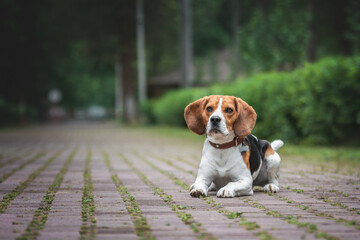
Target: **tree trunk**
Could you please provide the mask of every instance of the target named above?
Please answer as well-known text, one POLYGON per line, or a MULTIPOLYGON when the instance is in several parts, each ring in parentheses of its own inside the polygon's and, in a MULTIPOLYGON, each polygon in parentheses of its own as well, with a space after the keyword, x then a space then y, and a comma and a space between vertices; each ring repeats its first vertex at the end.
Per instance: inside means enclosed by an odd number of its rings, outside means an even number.
POLYGON ((231 79, 231 80, 235 80, 240 71, 239 60, 239 18, 240 12, 239 14, 240 9, 239 4, 239 0, 234 0, 232 1, 233 13, 233 20, 232 18, 233 24, 233 45, 232 60, 231 79))
POLYGON ((123 91, 122 72, 122 68, 120 60, 120 56, 118 52, 115 57, 115 116, 117 120, 121 120, 123 117, 124 106, 123 95, 123 91))
POLYGON ((135 123, 137 120, 137 105, 135 93, 135 72, 133 64, 134 62, 134 55, 133 51, 129 50, 122 53, 122 58, 121 58, 123 68, 122 73, 123 84, 123 88, 124 114, 124 121, 131 124, 135 123))
POLYGON ((119 48, 120 54, 119 58, 121 63, 122 69, 122 88, 123 106, 124 104, 123 113, 123 120, 127 123, 133 124, 137 122, 137 111, 136 90, 135 85, 136 81, 135 64, 135 54, 136 30, 135 12, 136 10, 135 1, 129 0, 126 5, 127 5, 126 13, 119 24, 119 48))
POLYGON ((308 62, 313 62, 316 60, 317 56, 316 52, 317 48, 317 36, 315 26, 315 4, 314 0, 308 0, 307 3, 307 8, 310 16, 310 20, 308 26, 308 28, 310 36, 308 42, 306 57, 308 62))
POLYGON ((337 40, 338 48, 342 54, 346 56, 350 56, 352 53, 351 43, 347 37, 346 36, 346 35, 348 28, 346 6, 349 6, 348 1, 334 1, 334 5, 336 9, 336 17, 335 26, 336 34, 335 36, 337 40))
POLYGON ((146 100, 147 98, 147 92, 146 71, 146 67, 145 48, 145 44, 144 23, 144 17, 143 8, 144 10, 143 0, 137 0, 136 5, 137 30, 137 52, 138 74, 138 91, 139 101, 142 102, 146 100))
POLYGON ((181 62, 181 66, 184 83, 184 87, 189 87, 193 86, 193 60, 192 37, 192 29, 191 6, 191 0, 181 0, 181 28, 180 37, 181 47, 180 52, 181 62))

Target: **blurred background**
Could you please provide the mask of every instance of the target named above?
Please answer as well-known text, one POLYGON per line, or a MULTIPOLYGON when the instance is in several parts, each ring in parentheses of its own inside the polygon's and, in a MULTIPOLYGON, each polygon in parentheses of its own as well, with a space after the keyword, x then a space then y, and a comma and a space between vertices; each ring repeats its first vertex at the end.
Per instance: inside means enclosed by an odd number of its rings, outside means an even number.
POLYGON ((242 98, 254 107, 258 114, 258 120, 254 133, 264 138, 273 138, 277 137, 294 142, 329 144, 348 142, 354 145, 360 145, 360 1, 356 0, 134 0, 34 0, 0 0, 0 49, 0 127, 16 126, 39 122, 59 122, 71 120, 104 120, 115 119, 124 123, 137 124, 164 124, 174 126, 184 126, 183 110, 188 103, 209 94, 235 95, 242 98))

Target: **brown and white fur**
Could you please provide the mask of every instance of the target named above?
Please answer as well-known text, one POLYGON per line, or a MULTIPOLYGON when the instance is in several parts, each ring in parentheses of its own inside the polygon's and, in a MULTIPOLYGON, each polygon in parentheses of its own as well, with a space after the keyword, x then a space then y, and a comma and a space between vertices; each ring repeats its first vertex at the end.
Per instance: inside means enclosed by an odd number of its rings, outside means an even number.
POLYGON ((185 109, 184 115, 188 128, 199 135, 206 134, 207 136, 204 145, 200 165, 195 183, 190 186, 190 195, 194 197, 207 196, 209 191, 213 190, 217 190, 217 197, 233 197, 245 195, 253 195, 253 186, 260 186, 264 187, 264 191, 273 192, 279 192, 278 176, 279 176, 280 157, 276 151, 284 144, 281 140, 276 140, 271 143, 261 140, 250 134, 256 122, 257 115, 253 108, 240 98, 229 96, 212 95, 202 98, 188 105, 185 109), (235 140, 237 145, 222 149, 216 148, 222 145, 230 143, 235 140), (237 138, 242 140, 238 146, 237 138), (240 151, 245 148, 248 151, 240 151))

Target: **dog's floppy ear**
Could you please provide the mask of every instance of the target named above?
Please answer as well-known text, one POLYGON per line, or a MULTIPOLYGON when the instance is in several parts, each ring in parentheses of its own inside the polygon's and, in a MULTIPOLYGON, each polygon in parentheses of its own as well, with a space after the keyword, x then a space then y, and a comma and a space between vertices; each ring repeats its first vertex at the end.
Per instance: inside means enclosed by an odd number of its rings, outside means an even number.
POLYGON ((238 116, 234 124, 234 131, 236 135, 240 137, 244 137, 250 134, 255 125, 257 115, 254 109, 244 101, 240 98, 236 98, 235 101, 236 107, 238 112, 238 116))
POLYGON ((207 102, 209 97, 204 97, 190 104, 185 108, 184 115, 186 123, 189 129, 195 133, 199 135, 201 135, 205 133, 205 129, 206 127, 203 119, 202 114, 204 107, 207 102))

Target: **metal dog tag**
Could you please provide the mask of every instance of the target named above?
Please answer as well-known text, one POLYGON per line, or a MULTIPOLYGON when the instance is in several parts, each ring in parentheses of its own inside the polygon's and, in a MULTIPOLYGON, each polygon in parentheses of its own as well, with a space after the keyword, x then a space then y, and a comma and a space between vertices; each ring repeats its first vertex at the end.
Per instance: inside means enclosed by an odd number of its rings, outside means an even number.
POLYGON ((243 143, 239 148, 239 152, 241 153, 247 151, 249 151, 249 147, 247 145, 243 145, 243 143))

